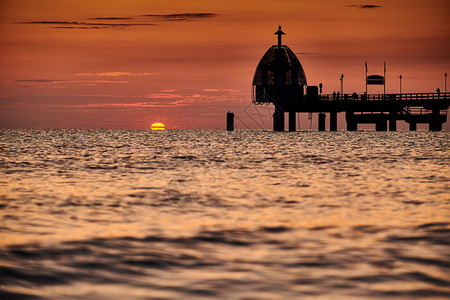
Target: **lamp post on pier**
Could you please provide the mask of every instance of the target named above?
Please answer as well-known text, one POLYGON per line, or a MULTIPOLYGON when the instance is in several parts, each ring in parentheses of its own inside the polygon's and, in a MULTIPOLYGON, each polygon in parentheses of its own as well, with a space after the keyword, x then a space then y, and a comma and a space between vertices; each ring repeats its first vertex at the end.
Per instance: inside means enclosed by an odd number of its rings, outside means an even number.
POLYGON ((343 95, 343 84, 344 74, 341 74, 340 80, 341 82, 340 81, 341 86, 340 91, 341 89, 341 95, 343 95))
POLYGON ((402 75, 399 76, 400 86, 400 96, 402 93, 402 77, 403 79, 402 75))
POLYGON ((444 91, 446 94, 447 90, 447 74, 448 76, 447 71, 444 75, 445 79, 445 87, 444 91))

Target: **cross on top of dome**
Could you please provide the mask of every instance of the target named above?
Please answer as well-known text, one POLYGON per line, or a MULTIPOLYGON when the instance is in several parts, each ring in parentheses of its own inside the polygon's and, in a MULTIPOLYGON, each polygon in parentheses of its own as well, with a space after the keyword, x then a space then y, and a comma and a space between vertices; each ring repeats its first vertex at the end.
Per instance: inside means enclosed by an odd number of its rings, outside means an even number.
POLYGON ((278 29, 278 31, 273 34, 278 35, 278 48, 281 48, 282 42, 282 35, 286 35, 285 34, 281 29, 283 27, 279 26, 278 29))

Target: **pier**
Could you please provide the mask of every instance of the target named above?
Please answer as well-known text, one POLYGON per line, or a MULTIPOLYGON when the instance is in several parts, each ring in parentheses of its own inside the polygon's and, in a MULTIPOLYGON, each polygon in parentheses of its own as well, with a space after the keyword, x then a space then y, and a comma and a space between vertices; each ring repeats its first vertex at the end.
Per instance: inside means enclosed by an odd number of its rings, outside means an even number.
MULTIPOLYGON (((300 100, 289 103, 279 103, 272 101, 275 106, 274 123, 274 130, 279 131, 283 131, 285 114, 288 114, 289 132, 301 129, 296 127, 296 113, 318 113, 318 131, 324 131, 326 127, 326 119, 329 118, 329 131, 337 131, 337 113, 345 113, 345 117, 348 131, 353 131, 358 129, 358 124, 374 124, 377 131, 397 131, 397 121, 404 121, 409 124, 409 130, 417 130, 417 124, 429 124, 429 131, 438 131, 442 130, 442 124, 447 121, 447 111, 450 106, 450 93, 419 93, 397 94, 376 94, 372 95, 358 94, 354 94, 350 95, 346 94, 339 96, 328 94, 307 96, 300 100)), ((256 104, 263 104, 260 102, 253 102, 256 104)))
MULTIPOLYGON (((348 132, 358 130, 358 124, 375 124, 376 131, 397 131, 397 121, 403 121, 409 124, 409 130, 417 130, 417 124, 428 123, 430 131, 441 131, 443 123, 447 122, 447 111, 450 105, 450 93, 445 92, 441 93, 438 88, 436 93, 360 94, 354 92, 350 94, 343 94, 342 82, 344 75, 341 75, 341 93, 322 94, 322 83, 318 86, 308 85, 305 73, 301 64, 294 52, 287 46, 282 44, 282 35, 285 35, 280 25, 275 33, 278 37, 278 44, 270 47, 259 62, 253 78, 252 89, 252 100, 254 104, 274 104, 273 125, 273 131, 285 131, 285 115, 288 114, 288 131, 296 131, 296 119, 297 113, 318 113, 318 131, 326 131, 327 113, 329 121, 329 131, 337 131, 337 113, 344 113, 348 132)), ((385 75, 367 75, 367 62, 366 64, 366 91, 368 85, 384 85, 385 90, 386 63, 384 67, 385 75)))

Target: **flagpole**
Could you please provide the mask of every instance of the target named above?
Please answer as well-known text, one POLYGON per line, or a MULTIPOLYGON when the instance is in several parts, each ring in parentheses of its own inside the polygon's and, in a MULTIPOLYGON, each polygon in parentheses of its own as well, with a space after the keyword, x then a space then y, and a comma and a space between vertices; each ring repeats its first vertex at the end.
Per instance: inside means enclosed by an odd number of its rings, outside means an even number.
POLYGON ((444 92, 447 93, 447 77, 448 75, 446 71, 444 75, 445 79, 445 87, 444 92))
POLYGON ((368 69, 367 60, 365 63, 365 69, 366 71, 365 76, 366 74, 365 78, 366 92, 366 96, 368 91, 367 84, 368 69))

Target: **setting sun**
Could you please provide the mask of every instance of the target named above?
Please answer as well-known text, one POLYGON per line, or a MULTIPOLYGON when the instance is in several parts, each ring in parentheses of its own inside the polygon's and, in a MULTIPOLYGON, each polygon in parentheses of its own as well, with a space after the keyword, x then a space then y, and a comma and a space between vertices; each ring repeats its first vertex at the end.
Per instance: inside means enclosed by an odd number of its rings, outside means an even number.
POLYGON ((151 126, 151 130, 165 130, 165 125, 163 123, 157 122, 155 124, 154 122, 151 126))

